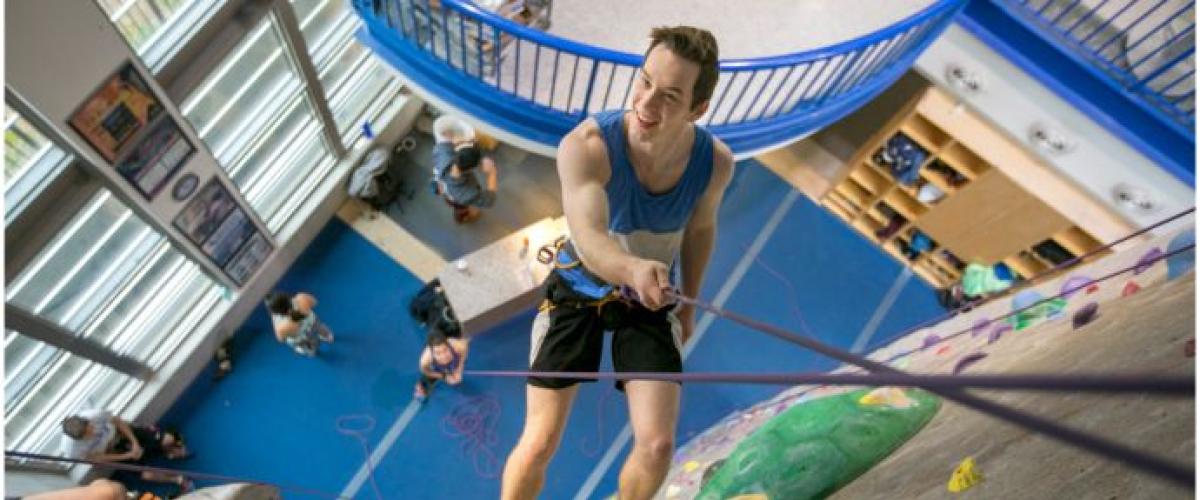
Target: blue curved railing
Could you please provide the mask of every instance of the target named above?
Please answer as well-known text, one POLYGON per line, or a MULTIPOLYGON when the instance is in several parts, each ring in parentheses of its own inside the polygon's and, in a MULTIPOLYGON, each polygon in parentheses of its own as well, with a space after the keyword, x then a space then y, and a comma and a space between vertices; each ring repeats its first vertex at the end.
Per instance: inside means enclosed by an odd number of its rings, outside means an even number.
POLYGON ((1193 0, 1103 0, 1085 3, 1078 0, 992 0, 996 5, 1012 13, 1052 43, 1085 61, 1101 75, 1103 80, 1136 97, 1182 135, 1191 136, 1195 129, 1195 5, 1193 0))
MULTIPOLYGON (((352 0, 365 25, 359 39, 395 67, 414 85, 469 114, 530 140, 555 148, 561 137, 590 114, 601 110, 622 107, 628 99, 642 56, 582 44, 521 25, 464 0, 352 0)), ((939 0, 928 7, 892 25, 852 40, 819 49, 779 56, 721 61, 721 76, 707 113, 699 120, 741 156, 801 137, 849 114, 894 82, 944 29, 965 4, 965 0, 939 0)))

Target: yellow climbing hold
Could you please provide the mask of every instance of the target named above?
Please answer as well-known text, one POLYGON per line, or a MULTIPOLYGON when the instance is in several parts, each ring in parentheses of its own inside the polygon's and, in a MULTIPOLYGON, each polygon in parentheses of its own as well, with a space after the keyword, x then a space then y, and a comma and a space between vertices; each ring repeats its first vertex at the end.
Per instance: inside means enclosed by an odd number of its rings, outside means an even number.
POLYGON ((692 460, 687 462, 683 465, 683 470, 688 473, 692 472, 699 468, 700 464, 696 461, 692 460))
POLYGON ((888 406, 893 408, 904 409, 913 406, 914 402, 905 394, 904 390, 894 387, 880 387, 862 396, 859 400, 859 404, 866 406, 888 406))
POLYGON ((953 473, 947 485, 948 491, 956 493, 964 491, 972 487, 979 482, 983 480, 983 476, 976 468, 976 464, 972 457, 967 457, 958 466, 953 473))
POLYGON ((726 500, 771 500, 767 495, 760 493, 753 493, 751 494, 744 494, 732 497, 726 500))

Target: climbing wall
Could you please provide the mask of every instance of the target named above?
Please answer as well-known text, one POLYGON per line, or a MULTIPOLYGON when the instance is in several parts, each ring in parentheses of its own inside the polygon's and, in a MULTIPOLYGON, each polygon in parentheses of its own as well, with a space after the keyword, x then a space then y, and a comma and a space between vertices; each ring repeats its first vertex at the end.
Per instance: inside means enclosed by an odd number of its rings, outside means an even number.
MULTIPOLYGON (((1172 374, 1195 372, 1184 346, 1194 334, 1194 251, 1187 251, 1164 260, 1158 257, 1193 245, 1194 232, 1189 228, 1127 247, 1122 251, 897 340, 868 357, 915 373, 1098 373, 1139 371, 1172 374)), ((947 484, 957 465, 972 456, 984 479, 968 490, 987 498, 1060 498, 1064 491, 1114 492, 1159 493, 1146 498, 1170 498, 1182 493, 1169 485, 1056 443, 953 404, 947 404, 928 427, 890 457, 836 495, 840 498, 941 498, 947 495, 947 484), (1006 457, 1010 440, 1023 440, 1028 456, 1006 457), (1046 483, 1025 489, 1030 477, 1044 478, 1046 483), (1056 456, 1059 461, 1049 465, 1039 457, 1056 456), (905 495, 896 489, 904 484, 905 495)), ((1086 430, 1110 430, 1119 441, 1190 461, 1194 451, 1192 400, 1065 394, 979 392, 994 399, 1086 430), (1121 429, 1137 429, 1136 439, 1120 437, 1121 429)), ((704 484, 719 476, 726 460, 737 455, 740 445, 771 421, 801 404, 847 392, 852 388, 798 386, 785 390, 775 397, 727 417, 679 449, 659 498, 697 498, 704 484)), ((749 481, 741 494, 756 493, 767 499, 765 481, 749 481)), ((843 366, 834 372, 856 372, 857 367, 843 366)), ((753 476, 757 471, 747 468, 737 472, 753 476)))

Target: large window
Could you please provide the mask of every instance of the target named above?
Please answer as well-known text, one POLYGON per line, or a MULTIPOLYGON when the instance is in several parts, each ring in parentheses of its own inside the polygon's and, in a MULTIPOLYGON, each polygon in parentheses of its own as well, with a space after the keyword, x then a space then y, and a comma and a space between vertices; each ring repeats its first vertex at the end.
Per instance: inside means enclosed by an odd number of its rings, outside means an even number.
POLYGON ((354 38, 354 32, 361 27, 361 22, 345 0, 291 0, 311 57, 329 102, 343 144, 349 145, 361 137, 361 124, 365 121, 377 126, 376 121, 395 99, 401 88, 400 81, 354 38))
POLYGON ((225 0, 98 0, 99 4, 117 29, 149 67, 157 69, 168 60, 222 4, 225 0))
POLYGON ((61 436, 60 420, 85 408, 104 408, 118 410, 127 405, 143 384, 140 380, 123 374, 100 364, 33 340, 10 330, 5 331, 5 445, 7 449, 53 454, 58 454, 61 436))
MULTIPOLYGON (((191 333, 219 298, 219 287, 107 191, 100 191, 68 222, 6 286, 6 301, 93 343, 157 370, 191 333)), ((56 434, 58 422, 66 412, 77 410, 82 405, 119 411, 132 392, 141 386, 141 382, 100 364, 10 331, 5 343, 6 435, 11 442, 28 444, 17 449, 53 451, 48 436, 56 434)))
POLYGON ((50 179, 67 164, 70 158, 64 151, 56 146, 22 116, 6 105, 4 117, 5 129, 5 168, 4 173, 6 222, 11 221, 31 199, 36 196, 50 179))
POLYGON ((204 81, 182 105, 182 109, 213 153, 272 232, 278 233, 295 210, 284 210, 289 201, 304 201, 332 169, 336 159, 321 140, 321 128, 295 65, 288 55, 283 38, 273 16, 267 16, 204 81))
MULTIPOLYGON (((155 374, 183 356, 197 355, 182 348, 199 335, 209 335, 229 294, 117 196, 92 179, 86 168, 68 171, 89 183, 53 182, 66 169, 79 168, 78 159, 52 140, 60 123, 48 123, 25 106, 16 89, 10 89, 4 116, 6 229, 19 228, 32 236, 8 241, 12 265, 6 272, 5 300, 14 318, 5 331, 5 435, 9 449, 55 454, 59 448, 61 418, 84 408, 104 408, 117 413, 126 412, 140 391, 156 389, 141 373, 155 374), (62 212, 44 219, 43 207, 62 212), (71 200, 70 208, 59 202, 58 195, 71 200)), ((217 62, 193 55, 187 44, 208 46, 206 21, 227 3, 223 0, 96 0, 100 8, 152 72, 158 73, 170 63, 199 69, 204 77, 177 106, 262 222, 279 237, 281 230, 307 215, 319 187, 326 184, 344 148, 363 140, 360 124, 366 121, 381 127, 399 105, 400 82, 352 37, 361 24, 345 0, 303 0, 293 3, 299 25, 284 30, 272 9, 217 62), (289 50, 287 33, 302 33, 308 53, 289 50), (299 58, 310 58, 318 80, 306 79, 308 63, 299 58), (333 122, 323 121, 325 107, 333 112, 333 122), (331 136, 340 137, 342 144, 328 142, 331 136)))

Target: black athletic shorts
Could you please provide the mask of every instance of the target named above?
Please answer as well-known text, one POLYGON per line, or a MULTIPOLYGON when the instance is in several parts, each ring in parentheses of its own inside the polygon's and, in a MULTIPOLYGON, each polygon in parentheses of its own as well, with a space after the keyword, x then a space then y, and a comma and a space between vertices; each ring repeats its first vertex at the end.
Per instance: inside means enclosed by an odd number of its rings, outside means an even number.
MULTIPOLYGON (((534 322, 531 340, 530 371, 598 372, 601 364, 605 330, 613 332, 612 355, 614 369, 618 372, 655 372, 682 373, 681 333, 678 321, 667 307, 653 312, 639 305, 620 302, 609 302, 600 307, 588 305, 587 298, 578 296, 555 273, 551 273, 545 284, 546 298, 554 307, 540 312, 534 322)), ((558 389, 569 387, 581 381, 592 382, 596 379, 570 379, 539 377, 528 377, 528 383, 536 387, 558 389)), ((623 383, 617 380, 616 387, 623 391, 623 383)))

